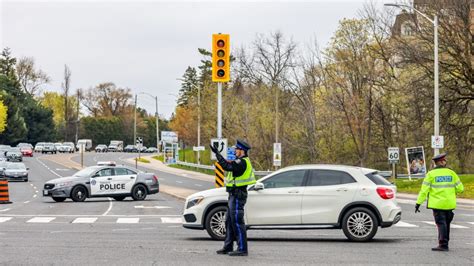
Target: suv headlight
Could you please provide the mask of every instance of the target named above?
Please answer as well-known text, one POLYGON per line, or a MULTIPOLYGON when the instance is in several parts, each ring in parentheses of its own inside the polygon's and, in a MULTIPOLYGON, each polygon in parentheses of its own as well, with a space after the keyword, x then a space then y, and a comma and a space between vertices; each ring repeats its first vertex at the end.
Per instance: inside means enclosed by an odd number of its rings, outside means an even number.
POLYGON ((69 187, 70 186, 74 183, 72 182, 61 182, 63 183, 58 183, 54 186, 57 188, 69 187))
POLYGON ((192 199, 187 202, 186 209, 188 209, 199 204, 200 203, 201 203, 204 198, 203 196, 198 196, 200 197, 194 198, 192 199))

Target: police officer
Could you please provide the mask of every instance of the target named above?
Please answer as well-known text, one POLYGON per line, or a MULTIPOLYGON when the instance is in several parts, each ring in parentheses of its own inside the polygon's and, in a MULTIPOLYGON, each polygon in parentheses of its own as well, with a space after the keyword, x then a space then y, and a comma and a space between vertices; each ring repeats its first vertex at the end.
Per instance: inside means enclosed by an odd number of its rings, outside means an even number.
POLYGON ((415 213, 420 212, 419 209, 420 205, 428 198, 427 204, 427 208, 432 209, 434 217, 438 230, 438 237, 439 245, 431 250, 435 251, 448 251, 449 249, 448 245, 450 230, 450 224, 453 219, 454 215, 453 211, 456 207, 456 193, 461 193, 464 189, 463 185, 455 172, 446 167, 447 162, 446 157, 446 153, 442 153, 432 158, 435 164, 435 168, 427 173, 427 174, 423 181, 415 207, 415 213))
POLYGON ((226 216, 226 236, 223 248, 217 251, 217 254, 227 254, 231 256, 247 256, 248 254, 246 228, 244 220, 244 209, 247 198, 247 186, 257 183, 256 181, 253 168, 248 157, 248 150, 251 149, 250 145, 241 140, 237 140, 235 148, 236 152, 236 160, 232 161, 228 161, 223 158, 216 148, 211 145, 211 149, 216 155, 217 160, 224 170, 228 171, 225 182, 226 186, 226 190, 229 194, 228 203, 228 210, 226 216), (234 240, 237 244, 237 250, 234 251, 234 240))

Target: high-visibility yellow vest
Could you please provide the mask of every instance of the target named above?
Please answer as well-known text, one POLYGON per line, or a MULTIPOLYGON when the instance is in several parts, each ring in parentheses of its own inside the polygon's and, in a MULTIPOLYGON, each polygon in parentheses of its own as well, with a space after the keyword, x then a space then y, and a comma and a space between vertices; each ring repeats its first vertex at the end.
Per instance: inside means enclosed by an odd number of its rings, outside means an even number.
POLYGON ((254 171, 252 166, 248 157, 242 158, 246 163, 246 169, 244 173, 240 176, 233 177, 232 171, 228 171, 226 178, 226 187, 238 187, 251 185, 256 183, 256 181, 254 171))
POLYGON ((423 181, 417 200, 417 204, 421 204, 428 198, 427 207, 432 209, 447 210, 451 210, 456 208, 456 193, 462 193, 464 189, 463 185, 455 172, 448 168, 435 168, 427 173, 427 174, 423 181))

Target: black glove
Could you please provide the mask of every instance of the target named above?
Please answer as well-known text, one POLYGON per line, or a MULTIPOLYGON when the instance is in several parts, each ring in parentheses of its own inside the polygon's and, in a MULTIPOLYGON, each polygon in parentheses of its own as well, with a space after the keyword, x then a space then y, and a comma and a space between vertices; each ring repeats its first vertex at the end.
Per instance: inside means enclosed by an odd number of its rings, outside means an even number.
POLYGON ((420 209, 420 204, 416 204, 415 207, 415 213, 420 212, 419 207, 420 209))
POLYGON ((219 153, 217 149, 217 147, 216 149, 213 145, 209 145, 210 148, 213 153, 218 154, 219 153))

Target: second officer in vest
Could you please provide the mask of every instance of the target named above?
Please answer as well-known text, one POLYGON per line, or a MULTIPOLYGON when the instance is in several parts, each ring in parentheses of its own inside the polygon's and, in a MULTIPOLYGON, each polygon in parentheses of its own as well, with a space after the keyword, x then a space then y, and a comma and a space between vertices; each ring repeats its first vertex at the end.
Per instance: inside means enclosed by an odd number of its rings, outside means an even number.
POLYGON ((237 140, 235 149, 236 151, 236 160, 232 161, 228 161, 222 157, 216 148, 211 146, 211 149, 216 155, 217 160, 224 170, 228 171, 225 182, 226 186, 226 190, 229 194, 228 203, 228 210, 226 216, 226 236, 223 248, 217 251, 218 254, 227 254, 231 256, 247 256, 248 254, 246 227, 244 219, 244 209, 247 199, 247 186, 256 183, 254 172, 250 161, 248 157, 248 150, 252 147, 242 140, 237 140), (237 248, 234 252, 234 240, 237 244, 237 248))

